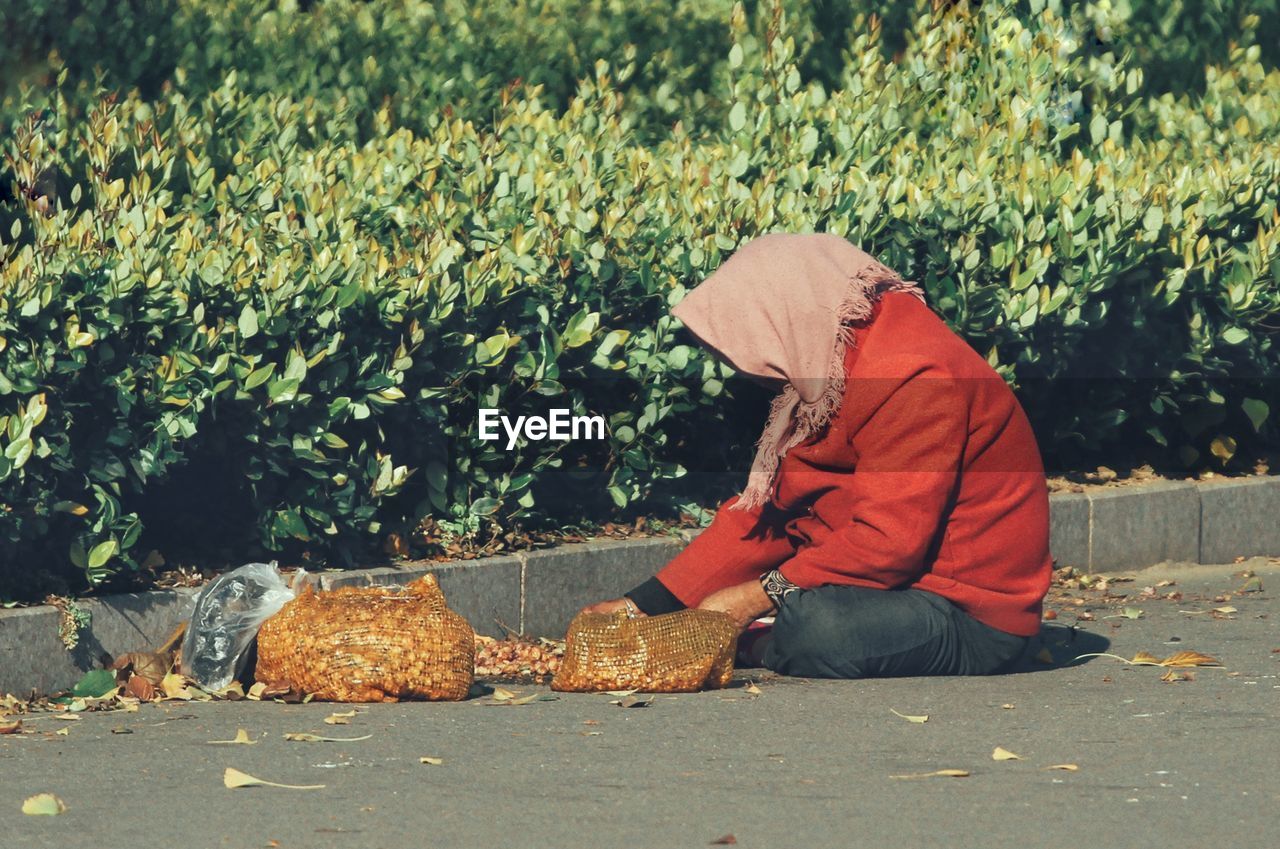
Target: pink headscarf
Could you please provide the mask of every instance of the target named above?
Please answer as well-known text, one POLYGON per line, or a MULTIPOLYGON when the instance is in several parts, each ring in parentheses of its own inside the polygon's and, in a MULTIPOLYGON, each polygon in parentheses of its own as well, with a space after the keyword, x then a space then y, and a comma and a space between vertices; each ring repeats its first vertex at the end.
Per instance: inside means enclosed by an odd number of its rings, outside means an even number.
POLYGON ((844 364, 846 347, 853 341, 850 324, 870 318, 876 300, 887 291, 902 291, 923 299, 922 291, 843 238, 832 234, 778 234, 763 235, 744 245, 671 311, 705 346, 740 373, 785 385, 772 403, 745 488, 734 508, 745 509, 761 506, 768 500, 781 458, 791 448, 821 431, 839 407, 845 385, 844 364))

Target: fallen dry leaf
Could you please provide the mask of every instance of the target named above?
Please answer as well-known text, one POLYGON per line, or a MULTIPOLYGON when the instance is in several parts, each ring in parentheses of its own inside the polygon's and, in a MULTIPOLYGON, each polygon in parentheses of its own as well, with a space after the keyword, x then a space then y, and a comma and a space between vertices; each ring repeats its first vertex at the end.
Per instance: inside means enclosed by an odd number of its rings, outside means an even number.
POLYGON ((318 742, 356 742, 371 739, 372 734, 353 738, 340 738, 321 736, 309 733, 293 732, 286 732, 283 736, 286 741, 315 743, 318 742))
POLYGON ((956 769, 942 769, 931 772, 911 774, 891 775, 890 778, 897 779, 916 779, 936 777, 950 777, 957 778, 970 776, 970 772, 966 770, 956 769))
POLYGON ((58 797, 49 793, 43 793, 27 798, 22 805, 22 813, 29 815, 58 815, 64 813, 67 809, 65 803, 58 797))
POLYGON ((1235 592, 1240 593, 1262 592, 1263 588, 1261 577, 1256 575, 1251 575, 1246 582, 1235 592))
POLYGON ((751 681, 743 691, 749 695, 757 696, 762 694, 762 690, 758 687, 754 681, 751 681))
POLYGON ((492 699, 495 701, 509 701, 516 698, 517 694, 514 692, 502 687, 495 687, 491 695, 492 699))
POLYGON ((161 688, 166 699, 179 700, 191 700, 191 693, 185 685, 183 676, 176 673, 170 673, 165 675, 161 683, 161 688))
POLYGON ((53 719, 67 721, 78 721, 82 718, 78 714, 72 713, 58 713, 53 716, 53 719))
POLYGON ((154 684, 146 677, 140 674, 134 673, 129 678, 125 686, 125 694, 141 701, 151 701, 155 696, 156 692, 154 684))
POLYGON ((245 696, 251 700, 265 700, 280 697, 289 697, 294 696, 289 685, 270 682, 256 682, 245 696))
POLYGON ((419 758, 420 763, 432 765, 441 765, 445 762, 443 758, 427 756, 424 756, 419 758))
POLYGON ((133 734, 134 732, 132 729, 122 726, 111 728, 110 733, 120 735, 124 735, 133 734))
POLYGON ((999 761, 1014 760, 1022 759, 1020 756, 1002 747, 997 746, 993 751, 991 756, 993 760, 999 761))
POLYGON ((1174 669, 1170 669, 1162 676, 1160 680, 1167 683, 1174 683, 1194 680, 1194 673, 1190 671, 1179 671, 1174 669))
POLYGON ((352 710, 347 712, 337 713, 332 714, 324 719, 324 723, 331 725, 346 725, 350 724, 350 718, 356 716, 356 711, 352 710))
POLYGON ((898 712, 894 709, 890 708, 891 713, 899 717, 912 723, 916 723, 921 724, 926 723, 929 719, 929 715, 909 715, 898 712))
POLYGON ((54 733, 58 736, 69 736, 70 730, 69 728, 62 728, 54 733))
POLYGON ((604 691, 604 694, 619 697, 624 697, 638 692, 638 689, 630 689, 626 690, 616 690, 604 691))
POLYGON ((641 697, 633 694, 624 697, 618 700, 611 701, 611 703, 624 708, 643 708, 649 706, 653 701, 653 696, 641 697))
POLYGON ((1215 608, 1213 608, 1211 612, 1216 614, 1227 615, 1239 612, 1237 607, 1227 605, 1215 608))
POLYGON ((172 671, 173 663, 173 655, 169 652, 132 652, 120 656, 112 665, 111 669, 119 671, 131 670, 133 675, 139 676, 156 686, 160 686, 166 676, 172 671))
POLYGON ((1214 657, 1194 651, 1185 650, 1177 652, 1161 661, 1160 665, 1166 667, 1188 667, 1221 665, 1219 661, 1214 657))
POLYGON ((1011 710, 1015 709, 1015 705, 1011 703, 1005 703, 1001 705, 1001 708, 1007 710, 1011 710))
POLYGON ((0 722, 0 735, 16 734, 21 732, 22 724, 22 720, 19 719, 12 722, 0 722))
POLYGON ((246 699, 246 695, 242 684, 238 681, 232 681, 230 684, 220 690, 209 694, 215 698, 234 701, 246 699))
POLYGON ((1043 769, 1047 770, 1058 770, 1075 772, 1079 769, 1078 765, 1071 763, 1066 763, 1062 764, 1057 764, 1048 766, 1043 769))
POLYGON ((726 834, 721 837, 711 841, 709 845, 736 845, 737 843, 736 837, 732 834, 726 834))
POLYGON ((234 738, 230 740, 216 740, 206 741, 210 744, 221 745, 255 745, 258 741, 252 740, 245 729, 240 728, 234 738))
POLYGON ((1170 655, 1162 660, 1145 651, 1140 651, 1135 654, 1132 660, 1116 655, 1108 653, 1093 653, 1077 656, 1075 660, 1079 660, 1094 657, 1107 657, 1131 665, 1159 666, 1168 668, 1175 667, 1220 666, 1220 661, 1213 657, 1202 653, 1188 650, 1183 650, 1170 655))
POLYGON ((325 785, 291 785, 262 780, 230 767, 224 771, 224 786, 231 789, 255 786, 267 786, 285 789, 306 790, 324 789, 325 785))

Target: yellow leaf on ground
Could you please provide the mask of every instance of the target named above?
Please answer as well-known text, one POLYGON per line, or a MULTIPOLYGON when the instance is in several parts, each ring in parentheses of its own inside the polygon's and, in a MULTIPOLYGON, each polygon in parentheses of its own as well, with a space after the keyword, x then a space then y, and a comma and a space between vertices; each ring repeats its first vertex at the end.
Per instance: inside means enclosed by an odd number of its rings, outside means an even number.
POLYGON ((495 687, 491 695, 491 696, 494 701, 507 701, 515 699, 517 695, 516 693, 505 688, 499 687, 495 687))
POLYGON ((49 793, 43 793, 28 798, 23 802, 22 812, 27 815, 59 815, 67 810, 65 803, 58 797, 49 793))
POLYGON ((326 785, 290 785, 262 780, 242 772, 236 769, 228 767, 224 773, 224 786, 230 789, 255 786, 267 786, 285 789, 308 790, 323 789, 326 785))
POLYGON ((70 713, 58 713, 53 716, 54 719, 66 721, 78 721, 82 718, 79 715, 70 713))
POLYGON ((210 693, 211 696, 221 699, 234 700, 244 699, 246 696, 243 686, 239 681, 234 681, 227 686, 216 692, 210 693))
POLYGON ((762 690, 758 687, 754 681, 749 683, 747 687, 743 690, 748 694, 754 696, 762 694, 762 690))
POLYGON ((191 694, 185 685, 183 676, 176 673, 169 673, 162 679, 161 688, 164 693, 166 698, 178 700, 191 700, 191 694))
POLYGON ((943 769, 930 772, 913 774, 893 775, 889 778, 898 779, 915 779, 935 777, 966 777, 970 776, 970 772, 966 770, 954 769, 943 769))
POLYGON ((254 745, 259 741, 252 740, 245 729, 240 728, 234 738, 230 740, 218 740, 206 741, 210 744, 217 744, 221 745, 225 744, 254 745))
POLYGON ((300 742, 355 742, 370 739, 373 735, 368 735, 352 738, 340 738, 320 736, 308 733, 288 732, 283 735, 287 741, 300 742))
POLYGON ((1057 764, 1048 766, 1043 769, 1047 770, 1058 770, 1075 772, 1079 769, 1078 765, 1070 763, 1066 763, 1062 764, 1057 764))
POLYGON ((432 765, 442 765, 444 762, 444 758, 425 756, 420 758, 420 763, 432 765))
POLYGON ((1164 675, 1162 675, 1160 680, 1167 683, 1174 683, 1194 680, 1194 673, 1190 671, 1178 671, 1174 669, 1168 669, 1164 675))
POLYGON ((70 728, 63 728, 55 732, 56 735, 61 736, 69 736, 70 728))
POLYGON ((350 724, 350 719, 356 715, 356 711, 352 710, 347 712, 337 713, 332 714, 324 719, 324 723, 332 725, 345 725, 350 724))
POLYGON ((1161 666, 1170 667, 1192 667, 1199 666, 1220 665, 1219 661, 1214 657, 1194 651, 1184 650, 1173 654, 1159 662, 1161 666))
POLYGON ((997 746, 993 751, 991 756, 993 760, 999 761, 1014 760, 1021 759, 1020 756, 1002 747, 997 746))
POLYGON ((912 723, 922 724, 927 722, 929 719, 929 715, 909 715, 898 712, 894 709, 890 708, 891 713, 899 717, 912 723))
POLYGON ((1136 654, 1131 662, 1134 664, 1149 664, 1160 665, 1160 660, 1150 653, 1143 651, 1141 651, 1136 654))

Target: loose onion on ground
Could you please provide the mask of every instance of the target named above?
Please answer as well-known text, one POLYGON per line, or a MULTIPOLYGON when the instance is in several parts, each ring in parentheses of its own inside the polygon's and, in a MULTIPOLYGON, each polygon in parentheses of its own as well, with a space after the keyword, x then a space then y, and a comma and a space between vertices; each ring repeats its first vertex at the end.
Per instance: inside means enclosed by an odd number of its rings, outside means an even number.
POLYGON ((523 680, 542 681, 553 675, 559 668, 564 651, 564 643, 550 640, 527 640, 515 638, 499 639, 476 635, 475 677, 502 680, 523 680))

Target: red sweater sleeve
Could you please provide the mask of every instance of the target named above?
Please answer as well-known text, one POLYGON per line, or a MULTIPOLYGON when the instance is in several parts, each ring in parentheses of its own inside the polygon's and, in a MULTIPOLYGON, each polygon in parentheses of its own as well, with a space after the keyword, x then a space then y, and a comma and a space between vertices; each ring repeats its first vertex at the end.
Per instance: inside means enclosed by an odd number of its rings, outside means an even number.
POLYGON ((925 572, 927 555, 941 529, 956 492, 968 428, 968 403, 960 382, 936 370, 923 367, 884 394, 868 392, 879 397, 858 399, 877 405, 850 440, 858 460, 848 485, 829 497, 840 502, 820 505, 824 517, 850 517, 805 547, 780 567, 781 574, 801 587, 811 588, 825 584, 853 584, 887 589, 908 585, 925 572))
POLYGON ((657 574, 657 579, 686 606, 693 607, 712 592, 757 578, 763 573, 775 568, 795 553, 795 545, 783 528, 783 516, 771 506, 749 510, 729 509, 739 498, 735 496, 724 503, 717 512, 711 524, 657 574))

